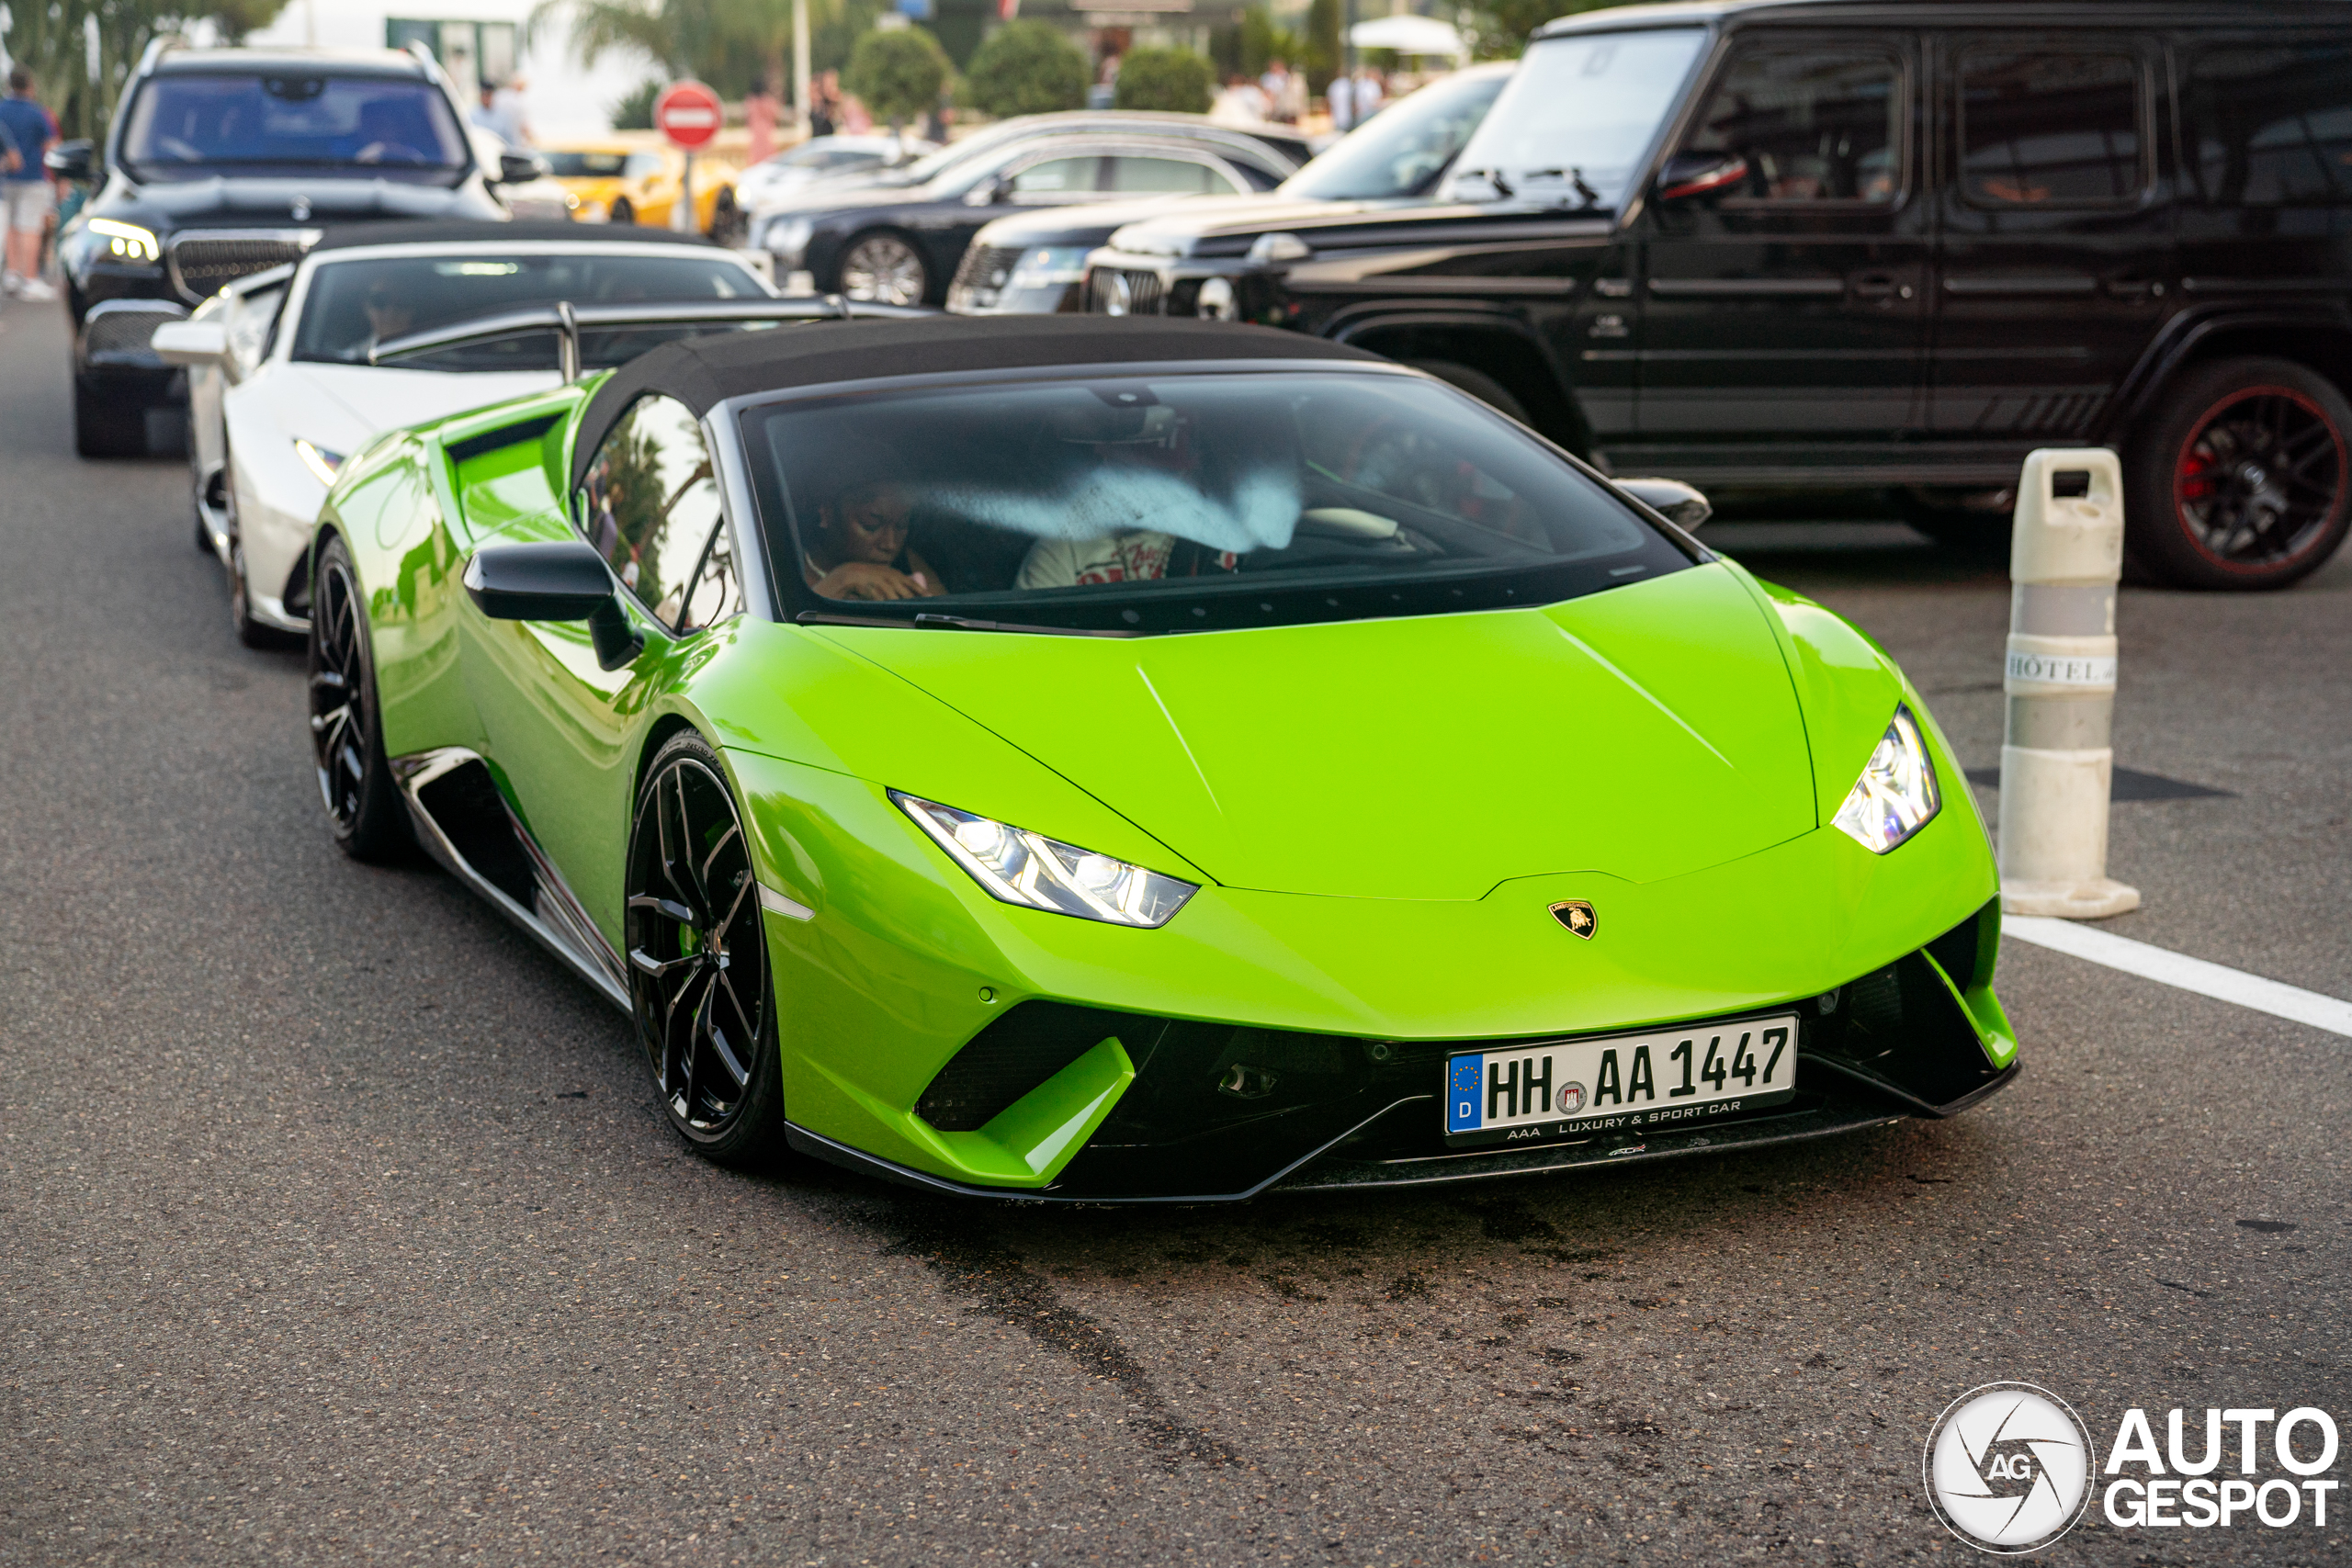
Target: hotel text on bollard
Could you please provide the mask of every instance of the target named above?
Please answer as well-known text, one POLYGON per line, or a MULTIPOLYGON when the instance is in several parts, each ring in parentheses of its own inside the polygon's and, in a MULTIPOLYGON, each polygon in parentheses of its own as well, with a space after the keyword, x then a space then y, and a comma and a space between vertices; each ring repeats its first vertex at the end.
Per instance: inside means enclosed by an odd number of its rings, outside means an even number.
POLYGON ((2097 919, 2137 908, 2139 892, 2106 877, 2111 763, 2111 725, 2117 671, 2116 605, 2125 523, 2118 457, 2107 449, 2039 449, 2024 462, 2014 515, 2011 560, 2012 614, 2004 683, 2007 705, 1997 847, 2004 911, 2097 919))

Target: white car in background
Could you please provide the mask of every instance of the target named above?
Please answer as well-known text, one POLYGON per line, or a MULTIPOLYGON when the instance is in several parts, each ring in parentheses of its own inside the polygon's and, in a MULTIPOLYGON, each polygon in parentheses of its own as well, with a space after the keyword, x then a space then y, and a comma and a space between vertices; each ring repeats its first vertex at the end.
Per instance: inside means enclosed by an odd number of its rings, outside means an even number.
POLYGON ((544 223, 434 222, 330 230, 300 262, 244 278, 205 302, 187 320, 158 326, 152 345, 165 361, 188 367, 196 542, 228 570, 234 629, 249 647, 281 645, 307 630, 307 556, 313 522, 340 463, 383 430, 427 421, 559 385, 568 355, 588 367, 616 364, 670 339, 752 316, 763 321, 832 315, 842 308, 816 300, 782 301, 745 260, 696 236, 544 223), (430 341, 488 316, 503 320, 502 333, 434 345, 430 341), (377 353, 401 339, 429 348, 379 365, 377 353), (578 326, 567 339, 557 328, 557 307, 568 307, 578 326))

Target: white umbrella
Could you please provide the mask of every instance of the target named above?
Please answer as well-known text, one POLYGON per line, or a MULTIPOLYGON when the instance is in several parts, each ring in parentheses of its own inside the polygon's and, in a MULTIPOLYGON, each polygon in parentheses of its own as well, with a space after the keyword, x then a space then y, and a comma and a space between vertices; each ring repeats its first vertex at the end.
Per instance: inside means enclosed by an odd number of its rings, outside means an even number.
POLYGON ((1388 50, 1406 55, 1462 57, 1469 52, 1465 41, 1454 27, 1434 18, 1411 15, 1398 15, 1361 22, 1350 29, 1349 41, 1359 50, 1388 50))

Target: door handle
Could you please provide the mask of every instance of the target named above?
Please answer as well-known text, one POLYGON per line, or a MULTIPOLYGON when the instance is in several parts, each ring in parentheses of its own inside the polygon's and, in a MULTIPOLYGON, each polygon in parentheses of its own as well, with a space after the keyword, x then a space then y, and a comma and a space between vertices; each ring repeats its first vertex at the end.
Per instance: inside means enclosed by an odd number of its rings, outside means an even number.
POLYGON ((1865 273, 1849 278, 1849 288, 1856 299, 1877 302, 1897 298, 1907 300, 1915 297, 1915 289, 1912 285, 1899 281, 1894 275, 1883 273, 1865 273))
POLYGON ((2105 290, 2110 297, 2121 300, 2145 300, 2164 297, 2166 287, 2160 281, 2139 279, 2110 278, 2104 282, 2105 290))

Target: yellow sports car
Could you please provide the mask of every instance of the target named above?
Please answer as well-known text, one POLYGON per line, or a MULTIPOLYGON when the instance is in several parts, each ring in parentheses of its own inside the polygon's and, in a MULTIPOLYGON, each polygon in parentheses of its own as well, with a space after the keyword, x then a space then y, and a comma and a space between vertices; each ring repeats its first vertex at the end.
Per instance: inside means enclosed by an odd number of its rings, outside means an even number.
MULTIPOLYGON (((655 227, 671 226, 684 172, 684 154, 657 136, 634 137, 625 133, 608 138, 541 147, 551 175, 580 199, 578 219, 655 227)), ((726 243, 741 223, 733 188, 739 170, 737 159, 706 152, 695 156, 694 201, 696 230, 726 243)))

